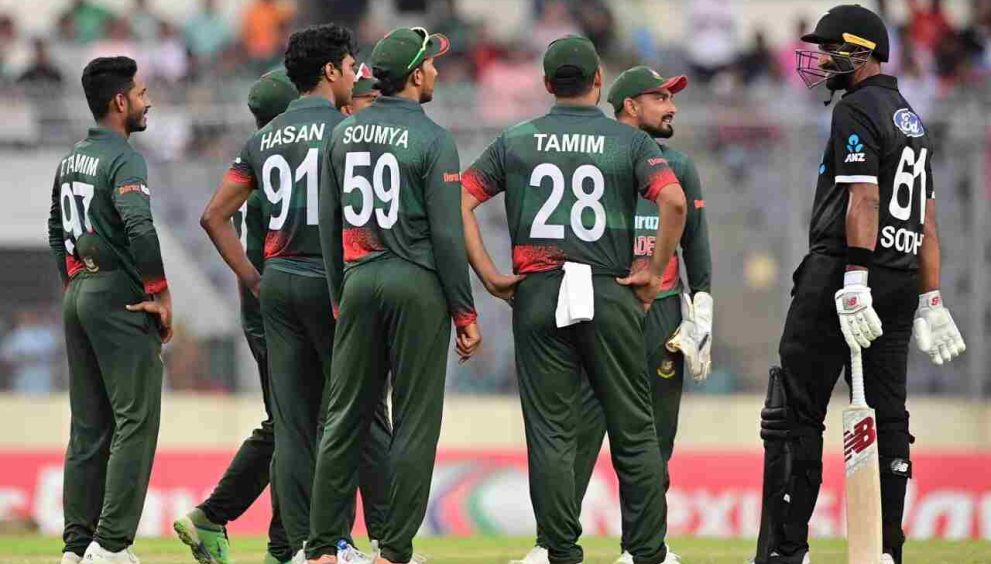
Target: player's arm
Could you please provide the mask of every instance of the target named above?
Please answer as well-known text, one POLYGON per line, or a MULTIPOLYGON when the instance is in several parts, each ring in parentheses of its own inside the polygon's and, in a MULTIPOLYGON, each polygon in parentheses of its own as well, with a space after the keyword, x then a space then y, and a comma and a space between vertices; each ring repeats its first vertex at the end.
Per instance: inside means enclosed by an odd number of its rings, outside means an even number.
MULTIPOLYGON (((923 228, 923 239, 919 252, 919 301, 913 325, 913 333, 918 349, 929 356, 934 364, 941 365, 962 354, 966 349, 964 341, 949 311, 945 306, 940 291, 940 281, 941 257, 936 216, 936 205, 930 185, 925 188, 929 197, 926 202, 925 218, 923 228)), ((929 169, 927 178, 931 182, 932 175, 929 169)))
POLYGON ((223 258, 242 284, 258 297, 261 278, 258 271, 248 258, 233 226, 232 219, 235 214, 248 199, 255 187, 255 180, 242 151, 242 156, 238 158, 225 175, 201 216, 200 223, 223 258))
POLYGON ((332 164, 333 145, 331 142, 324 150, 319 183, 318 224, 321 248, 333 311, 336 318, 339 307, 343 281, 344 258, 343 251, 343 223, 341 203, 341 189, 332 164))
POLYGON ((500 272, 486 249, 474 211, 480 205, 486 202, 503 190, 505 181, 502 166, 504 151, 503 139, 500 135, 462 175, 462 190, 461 205, 465 240, 469 262, 479 279, 490 294, 504 300, 511 301, 515 292, 516 284, 526 276, 520 275, 505 275, 500 272))
POLYGON ((703 194, 697 169, 692 162, 687 161, 684 172, 678 176, 686 197, 686 212, 685 225, 680 242, 682 257, 686 266, 688 281, 692 294, 700 292, 710 293, 711 289, 712 266, 710 242, 703 194))
POLYGON ((111 171, 112 185, 111 199, 124 225, 135 264, 143 283, 145 293, 154 299, 126 307, 132 311, 144 311, 157 316, 163 343, 171 340, 171 297, 164 269, 159 240, 154 226, 150 202, 150 191, 147 185, 147 169, 143 157, 136 152, 120 157, 111 171))
POLYGON ((49 220, 48 221, 48 234, 49 246, 56 260, 57 266, 63 286, 67 285, 69 281, 66 260, 65 238, 62 223, 60 202, 61 196, 60 187, 58 181, 58 175, 53 183, 49 220))
POLYGON ((833 164, 836 189, 846 189, 848 202, 845 223, 847 262, 844 285, 835 295, 835 302, 842 332, 850 349, 866 348, 882 334, 882 323, 873 307, 871 290, 868 284, 868 275, 877 241, 880 199, 878 181, 880 150, 880 130, 871 117, 851 104, 841 102, 834 111, 831 129, 831 140, 835 160, 833 164))
POLYGON ((456 343, 458 353, 464 361, 471 356, 482 342, 476 323, 477 318, 468 275, 468 261, 465 245, 461 206, 460 162, 453 137, 445 132, 431 146, 426 157, 425 184, 424 195, 432 245, 438 275, 458 334, 456 343))
POLYGON ((643 197, 658 204, 659 222, 656 234, 654 251, 649 263, 649 268, 632 273, 628 276, 617 280, 620 284, 632 286, 638 298, 648 309, 656 297, 662 285, 664 271, 672 257, 684 230, 686 218, 686 200, 684 191, 673 171, 654 141, 645 134, 641 134, 636 143, 633 156, 634 171, 639 193, 643 197))

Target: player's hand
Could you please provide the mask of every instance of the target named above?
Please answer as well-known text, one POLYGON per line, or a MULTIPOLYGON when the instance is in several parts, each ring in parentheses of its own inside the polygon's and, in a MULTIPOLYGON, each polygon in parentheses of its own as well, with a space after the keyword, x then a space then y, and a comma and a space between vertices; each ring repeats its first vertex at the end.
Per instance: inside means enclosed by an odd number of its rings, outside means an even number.
POLYGON ((685 358, 686 364, 689 372, 696 381, 704 381, 711 372, 711 358, 713 303, 711 295, 706 292, 697 292, 693 301, 687 294, 681 294, 682 316, 682 323, 665 345, 667 349, 673 352, 681 352, 685 358))
POLYGON ((476 322, 472 322, 471 324, 461 327, 456 328, 456 340, 455 342, 456 350, 460 358, 459 363, 462 364, 471 358, 471 357, 477 350, 481 344, 482 340, 478 326, 476 322))
POLYGON ((488 292, 493 296, 511 303, 515 294, 517 284, 525 278, 525 275, 508 275, 496 274, 496 275, 484 281, 484 285, 488 292))
POLYGON ((928 355, 934 364, 941 365, 962 354, 966 349, 965 343, 948 309, 944 307, 940 292, 936 290, 920 295, 919 302, 913 325, 913 336, 919 350, 928 355))
POLYGON ((127 305, 126 310, 134 312, 144 312, 153 315, 157 318, 159 333, 163 343, 167 343, 171 340, 173 332, 172 327, 172 306, 170 293, 167 287, 166 289, 156 295, 153 300, 144 301, 137 304, 127 305))
POLYGON ((635 295, 642 305, 644 310, 648 310, 662 288, 663 280, 662 276, 656 276, 652 275, 649 268, 643 268, 630 273, 626 278, 617 278, 616 281, 621 285, 631 287, 635 295))
POLYGON ((260 298, 261 275, 256 270, 251 277, 245 280, 239 280, 240 283, 253 294, 255 298, 260 298))
POLYGON ((844 287, 835 293, 835 303, 843 336, 851 350, 858 348, 865 349, 869 347, 872 342, 883 334, 881 321, 873 307, 871 291, 867 283, 868 273, 864 270, 854 270, 845 272, 844 281, 844 287))

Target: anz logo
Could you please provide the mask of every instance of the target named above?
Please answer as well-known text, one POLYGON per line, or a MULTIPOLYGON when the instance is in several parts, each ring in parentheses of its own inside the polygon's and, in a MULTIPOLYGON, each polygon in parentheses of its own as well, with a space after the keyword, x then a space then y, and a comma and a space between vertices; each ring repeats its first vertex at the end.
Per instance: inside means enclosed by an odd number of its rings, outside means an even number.
POLYGON ((865 162, 865 153, 862 152, 864 147, 858 135, 854 133, 849 136, 847 140, 846 148, 848 152, 844 162, 846 163, 865 162))

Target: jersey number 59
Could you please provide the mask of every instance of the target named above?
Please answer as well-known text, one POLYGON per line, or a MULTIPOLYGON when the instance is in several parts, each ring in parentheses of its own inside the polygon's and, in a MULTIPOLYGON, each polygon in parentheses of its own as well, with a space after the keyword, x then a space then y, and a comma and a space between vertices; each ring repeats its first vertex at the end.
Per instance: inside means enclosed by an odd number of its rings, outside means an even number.
POLYGON ((370 179, 357 169, 371 166, 371 152, 362 152, 347 152, 345 158, 345 170, 342 190, 346 198, 355 189, 360 193, 361 203, 358 207, 349 202, 343 208, 344 219, 353 227, 361 227, 368 223, 374 214, 378 226, 383 229, 391 229, 398 219, 401 180, 399 163, 394 154, 385 152, 376 160, 370 179), (388 206, 385 210, 375 205, 376 200, 388 206))

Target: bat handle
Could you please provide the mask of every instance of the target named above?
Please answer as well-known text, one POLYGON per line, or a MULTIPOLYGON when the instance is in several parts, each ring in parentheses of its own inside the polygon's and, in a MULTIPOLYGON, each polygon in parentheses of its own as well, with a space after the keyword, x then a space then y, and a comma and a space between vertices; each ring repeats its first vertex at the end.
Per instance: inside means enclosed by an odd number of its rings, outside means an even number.
POLYGON ((859 347, 851 350, 851 405, 855 407, 868 407, 865 395, 863 367, 862 355, 862 351, 859 347))

